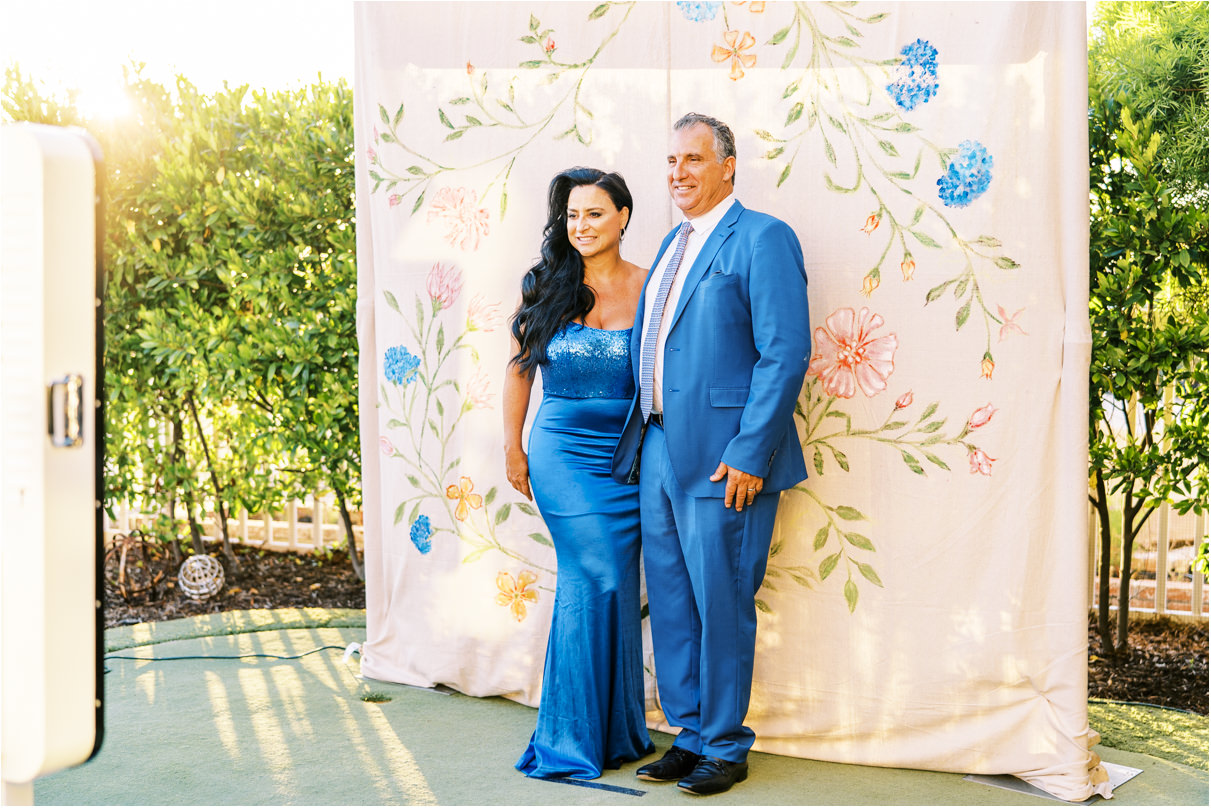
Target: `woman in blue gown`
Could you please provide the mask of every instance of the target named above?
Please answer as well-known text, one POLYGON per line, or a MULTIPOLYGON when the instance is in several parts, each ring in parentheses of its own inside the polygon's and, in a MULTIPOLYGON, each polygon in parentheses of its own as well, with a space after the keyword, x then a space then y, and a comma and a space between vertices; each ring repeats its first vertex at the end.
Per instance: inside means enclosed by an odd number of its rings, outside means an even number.
POLYGON ((611 480, 611 459, 634 393, 629 333, 646 274, 643 269, 620 258, 620 243, 632 209, 632 198, 620 175, 577 167, 558 174, 549 185, 549 211, 539 262, 522 279, 522 302, 511 323, 515 350, 507 371, 503 398, 507 479, 519 492, 534 499, 551 533, 557 556, 557 582, 536 730, 515 768, 534 778, 597 778, 603 771, 649 755, 654 749, 645 725, 639 583, 640 531, 638 489, 611 480), (542 401, 531 428, 528 456, 522 445, 522 434, 536 369, 544 379, 542 401))

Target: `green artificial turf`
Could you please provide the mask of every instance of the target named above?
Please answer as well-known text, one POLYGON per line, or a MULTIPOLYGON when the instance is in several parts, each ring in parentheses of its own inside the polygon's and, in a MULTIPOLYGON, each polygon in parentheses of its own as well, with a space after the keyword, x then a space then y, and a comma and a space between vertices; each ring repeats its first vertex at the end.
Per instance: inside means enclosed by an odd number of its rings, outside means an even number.
POLYGON ((1092 728, 1100 734, 1102 745, 1115 749, 1141 753, 1206 771, 1208 770, 1208 717, 1188 712, 1151 706, 1099 700, 1089 700, 1089 721, 1092 728))

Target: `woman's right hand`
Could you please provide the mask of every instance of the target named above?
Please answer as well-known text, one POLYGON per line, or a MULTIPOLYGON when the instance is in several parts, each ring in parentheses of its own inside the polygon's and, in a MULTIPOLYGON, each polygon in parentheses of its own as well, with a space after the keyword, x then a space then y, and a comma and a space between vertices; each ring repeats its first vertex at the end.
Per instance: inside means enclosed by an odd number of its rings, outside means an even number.
POLYGON ((515 449, 506 452, 506 476, 511 485, 529 500, 533 499, 531 493, 529 481, 528 460, 526 453, 520 449, 515 449))

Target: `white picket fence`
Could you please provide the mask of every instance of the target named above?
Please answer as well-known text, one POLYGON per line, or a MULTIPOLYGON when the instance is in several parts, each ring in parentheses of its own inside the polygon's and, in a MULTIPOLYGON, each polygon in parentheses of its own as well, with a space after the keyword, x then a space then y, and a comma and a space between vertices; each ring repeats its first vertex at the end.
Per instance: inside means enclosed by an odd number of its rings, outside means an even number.
MULTIPOLYGON (((335 497, 330 493, 312 494, 306 502, 296 501, 289 502, 283 512, 268 512, 252 515, 244 511, 227 521, 231 542, 269 550, 299 552, 314 551, 345 544, 346 532, 335 497)), ((136 504, 122 503, 113 509, 116 518, 112 520, 106 514, 104 527, 106 541, 117 534, 128 534, 135 529, 148 530, 156 514, 141 512, 136 504)), ((216 514, 208 512, 199 526, 203 536, 216 541, 221 539, 222 530, 216 514)), ((355 543, 362 548, 362 513, 354 510, 351 514, 355 543)), ((187 531, 180 539, 188 542, 189 536, 187 531)))
MULTIPOLYGON (((1207 534, 1206 515, 1178 515, 1167 504, 1152 515, 1137 538, 1133 548, 1132 580, 1130 586, 1129 613, 1162 615, 1179 619, 1208 620, 1208 588, 1204 574, 1191 571, 1190 564, 1201 542, 1207 534)), ((1088 601, 1092 609, 1098 606, 1098 576, 1100 551, 1099 518, 1091 504, 1089 510, 1089 556, 1088 601)), ((1120 581, 1116 574, 1111 580, 1111 610, 1116 609, 1120 581)), ((1119 558, 1111 558, 1112 568, 1118 569, 1119 558)))

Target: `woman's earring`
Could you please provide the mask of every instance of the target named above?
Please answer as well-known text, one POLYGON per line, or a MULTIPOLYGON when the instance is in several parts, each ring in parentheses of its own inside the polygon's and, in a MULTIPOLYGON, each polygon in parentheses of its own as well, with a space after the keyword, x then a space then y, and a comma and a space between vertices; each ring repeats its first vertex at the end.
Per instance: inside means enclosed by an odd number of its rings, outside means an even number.
POLYGON ((619 239, 621 242, 625 236, 626 227, 623 227, 621 228, 620 229, 619 239))

